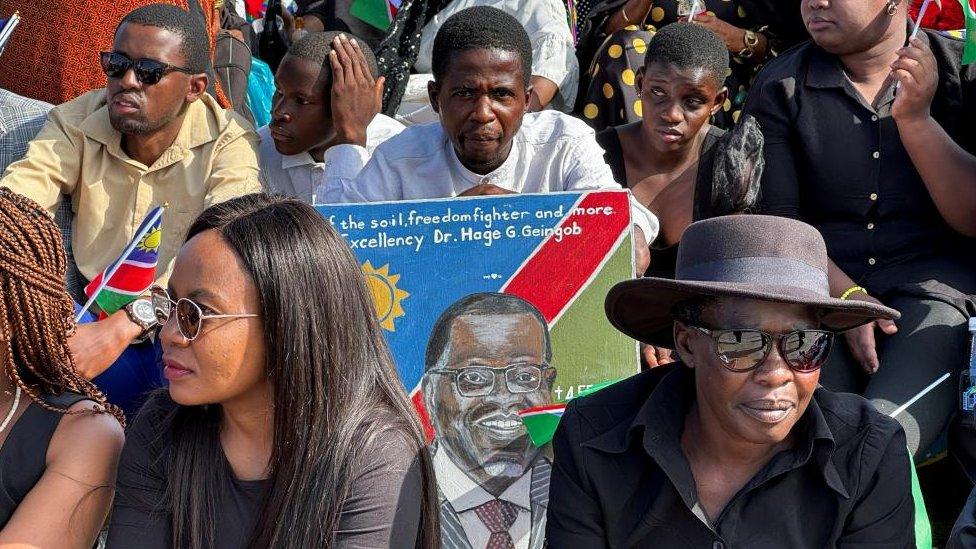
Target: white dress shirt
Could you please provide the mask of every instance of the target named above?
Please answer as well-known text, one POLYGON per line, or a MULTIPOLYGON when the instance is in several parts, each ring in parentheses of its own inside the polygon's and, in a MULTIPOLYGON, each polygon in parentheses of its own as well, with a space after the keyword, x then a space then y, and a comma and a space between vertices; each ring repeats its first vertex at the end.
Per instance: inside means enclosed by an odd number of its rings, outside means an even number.
MULTIPOLYGON (((327 150, 324 155, 325 177, 323 184, 315 192, 318 199, 326 203, 347 203, 409 200, 453 197, 478 184, 487 183, 518 193, 541 193, 603 189, 620 189, 603 157, 604 152, 595 139, 594 131, 582 121, 560 112, 550 110, 524 115, 521 127, 514 138, 509 156, 499 168, 485 175, 476 174, 462 165, 449 139, 439 122, 409 127, 374 150, 371 158, 366 148, 350 145, 337 145, 327 150)), ((633 223, 642 229, 647 242, 652 242, 658 233, 659 224, 655 215, 631 198, 633 223)))
MULTIPOLYGON (((491 532, 478 516, 475 508, 496 498, 464 473, 451 459, 446 451, 438 450, 433 457, 434 470, 440 492, 458 515, 459 520, 473 549, 483 549, 489 540, 491 532)), ((513 503, 518 509, 518 516, 508 531, 517 549, 528 549, 531 535, 531 504, 530 495, 532 467, 527 472, 504 491, 497 499, 513 503)))
MULTIPOLYGON (((259 148, 260 177, 266 189, 271 193, 278 193, 304 201, 310 204, 313 202, 315 188, 321 184, 325 171, 325 163, 315 161, 307 151, 296 155, 283 155, 277 151, 268 127, 264 126, 257 131, 261 140, 259 148)), ((383 142, 404 130, 404 126, 392 118, 378 114, 367 127, 367 139, 366 152, 370 153, 383 142)))

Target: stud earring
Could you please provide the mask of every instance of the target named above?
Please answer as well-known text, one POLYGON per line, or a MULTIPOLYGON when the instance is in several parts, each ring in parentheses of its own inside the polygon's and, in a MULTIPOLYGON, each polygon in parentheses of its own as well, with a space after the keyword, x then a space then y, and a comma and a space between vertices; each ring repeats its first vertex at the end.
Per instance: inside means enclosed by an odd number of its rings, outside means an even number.
POLYGON ((889 16, 893 16, 897 13, 898 5, 895 1, 890 1, 887 6, 887 13, 889 16))

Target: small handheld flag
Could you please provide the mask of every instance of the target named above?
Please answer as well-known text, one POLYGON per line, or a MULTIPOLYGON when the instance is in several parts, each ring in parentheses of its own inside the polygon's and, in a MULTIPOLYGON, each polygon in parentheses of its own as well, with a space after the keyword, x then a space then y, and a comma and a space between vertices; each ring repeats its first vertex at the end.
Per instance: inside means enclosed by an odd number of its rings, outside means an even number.
POLYGON ((15 12, 10 18, 6 19, 0 18, 0 55, 2 53, 15 28, 19 25, 20 19, 19 12, 15 12))
POLYGON ((364 22, 383 31, 387 30, 395 17, 402 3, 402 0, 354 0, 350 6, 349 13, 364 22))
POLYGON ((974 0, 959 0, 962 7, 965 23, 966 34, 965 35, 965 47, 962 59, 962 64, 970 64, 976 61, 976 10, 973 5, 974 0))
POLYGON ((85 289, 88 300, 77 316, 79 320, 93 303, 97 303, 104 316, 111 315, 142 295, 152 286, 155 277, 161 234, 162 214, 167 205, 160 205, 149 212, 132 239, 118 259, 92 280, 85 289))
MULTIPOLYGON (((921 7, 912 32, 909 39, 915 38, 920 30, 923 20, 929 7, 933 0, 924 0, 924 1, 921 7)), ((942 9, 941 0, 934 0, 940 10, 942 9)))

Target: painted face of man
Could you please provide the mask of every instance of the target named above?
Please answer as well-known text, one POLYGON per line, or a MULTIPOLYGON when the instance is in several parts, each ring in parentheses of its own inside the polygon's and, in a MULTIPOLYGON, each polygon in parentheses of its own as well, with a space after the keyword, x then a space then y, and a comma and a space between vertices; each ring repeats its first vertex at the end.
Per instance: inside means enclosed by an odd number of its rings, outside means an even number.
POLYGON ((546 364, 545 328, 535 316, 527 314, 463 315, 456 318, 451 326, 450 340, 439 365, 440 373, 431 373, 426 376, 424 390, 439 444, 468 476, 491 491, 492 485, 502 490, 529 470, 539 451, 531 442, 517 412, 524 409, 551 403, 555 371, 546 364))

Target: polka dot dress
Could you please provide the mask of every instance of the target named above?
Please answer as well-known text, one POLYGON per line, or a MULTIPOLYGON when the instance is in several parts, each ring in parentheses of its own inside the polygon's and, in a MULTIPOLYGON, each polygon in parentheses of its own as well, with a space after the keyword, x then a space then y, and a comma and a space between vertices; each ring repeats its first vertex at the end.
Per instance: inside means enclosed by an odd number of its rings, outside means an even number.
MULTIPOLYGON (((684 0, 654 0, 654 4, 643 26, 629 26, 609 37, 599 50, 590 68, 591 79, 585 94, 586 98, 582 112, 584 120, 598 131, 607 127, 620 125, 639 120, 642 115, 642 105, 635 90, 636 72, 642 66, 648 43, 658 28, 681 19, 686 19, 688 15, 679 16, 679 7, 682 14, 689 9, 691 2, 684 0)), ((726 86, 729 90, 729 97, 722 109, 714 118, 713 123, 721 128, 728 128, 737 120, 745 100, 748 83, 756 71, 754 65, 741 63, 733 57, 732 65, 727 72, 726 86)), ((757 26, 736 0, 705 0, 706 9, 723 20, 742 29, 753 28, 757 26)))

